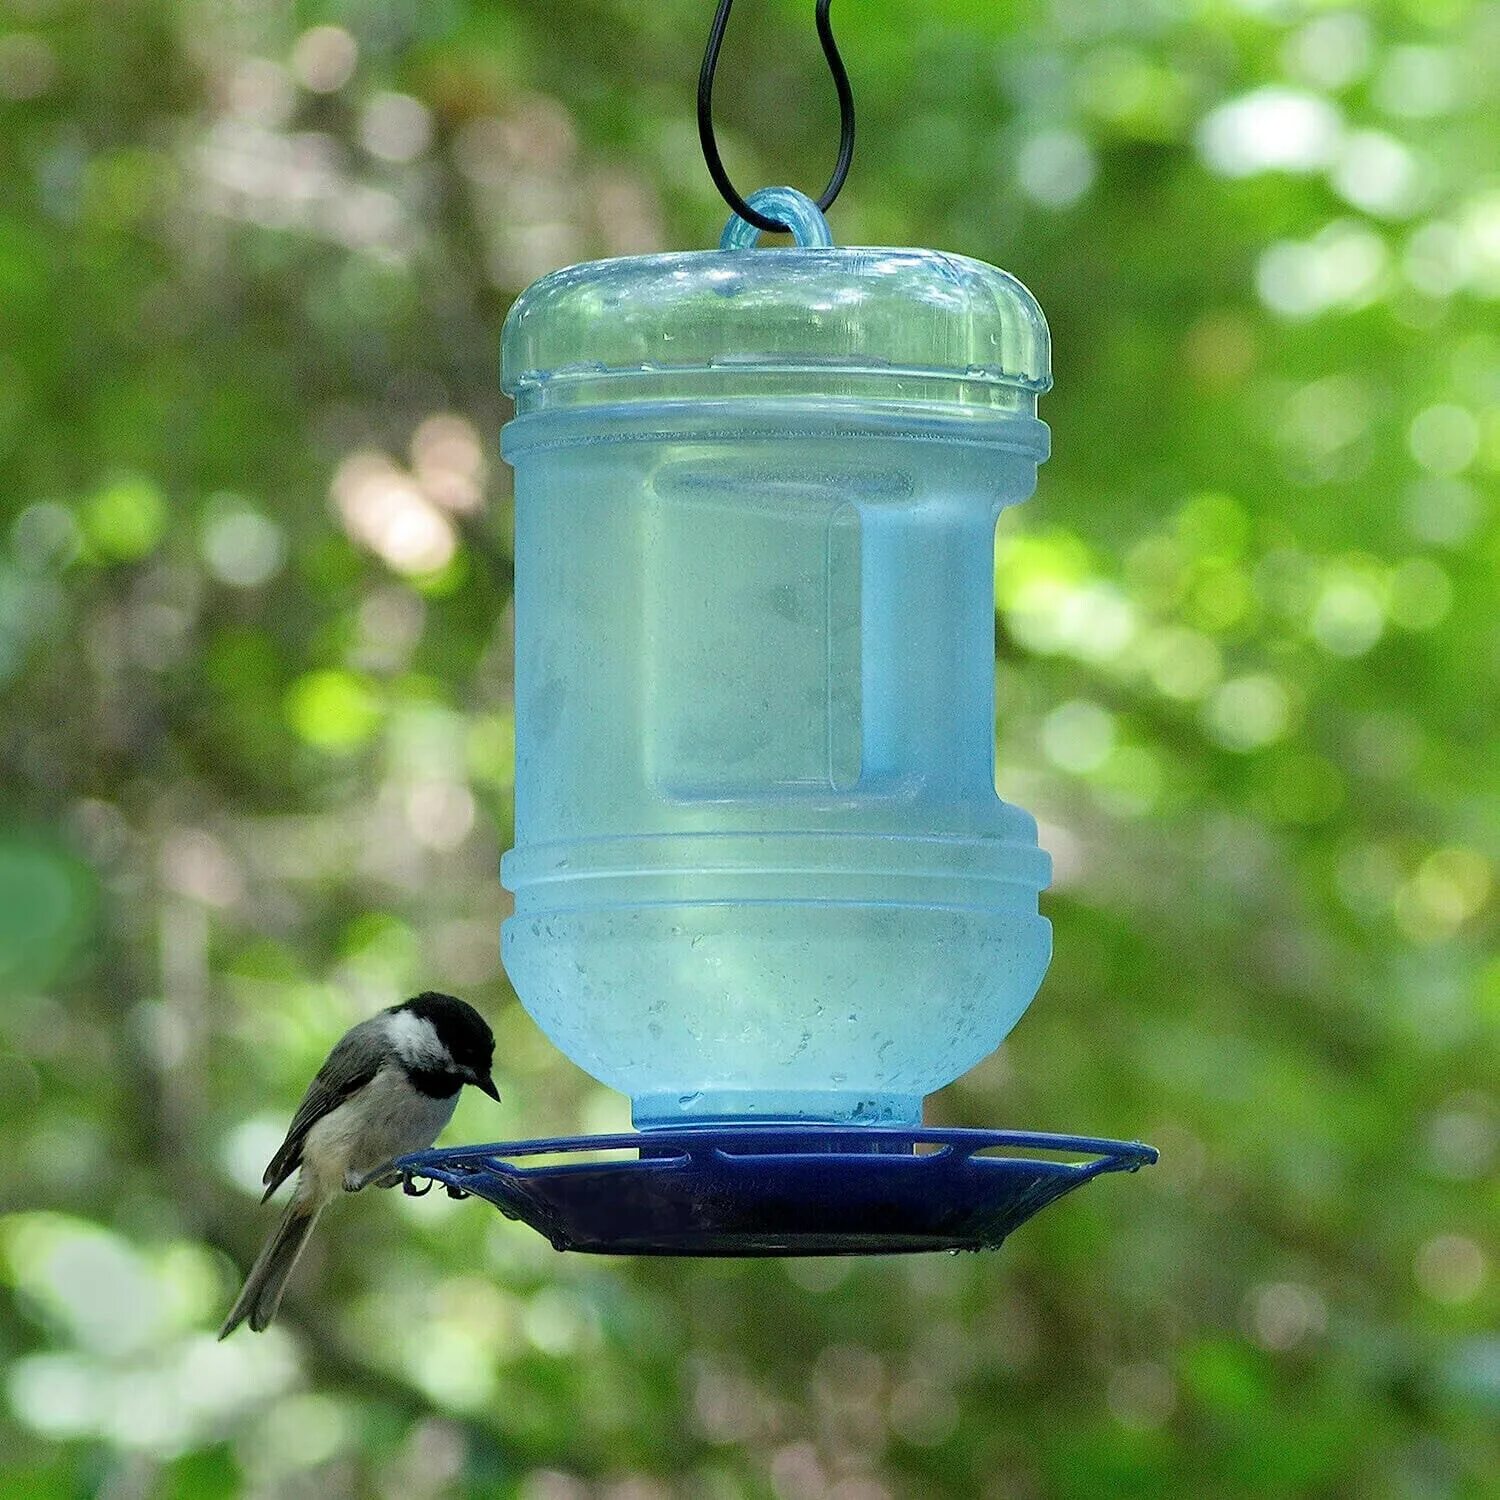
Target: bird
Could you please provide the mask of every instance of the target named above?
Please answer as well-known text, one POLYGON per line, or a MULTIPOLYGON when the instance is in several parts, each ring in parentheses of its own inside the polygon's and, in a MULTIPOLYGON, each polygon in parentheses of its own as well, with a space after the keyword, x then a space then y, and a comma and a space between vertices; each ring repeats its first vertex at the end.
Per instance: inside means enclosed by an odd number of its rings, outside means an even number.
POLYGON ((426 991, 353 1026, 336 1044, 308 1088, 283 1141, 263 1174, 265 1203, 296 1170, 298 1182, 280 1223, 263 1245, 218 1336, 222 1340, 246 1320, 253 1331, 263 1331, 276 1316, 288 1280, 323 1209, 341 1190, 354 1192, 372 1184, 390 1188, 402 1179, 392 1163, 404 1154, 431 1146, 451 1118, 463 1085, 473 1085, 498 1102, 501 1097, 492 1078, 494 1039, 490 1026, 472 1006, 451 995, 426 991))

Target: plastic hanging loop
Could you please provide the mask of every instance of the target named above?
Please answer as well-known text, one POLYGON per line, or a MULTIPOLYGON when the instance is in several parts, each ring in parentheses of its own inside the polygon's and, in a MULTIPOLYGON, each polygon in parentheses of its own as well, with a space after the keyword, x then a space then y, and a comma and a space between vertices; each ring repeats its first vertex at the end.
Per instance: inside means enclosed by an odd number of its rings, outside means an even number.
MULTIPOLYGON (((760 195, 747 202, 733 186, 718 150, 712 118, 712 94, 714 78, 733 0, 719 0, 699 75, 697 98, 697 115, 701 145, 709 172, 721 195, 739 217, 763 232, 795 232, 794 225, 759 211, 754 205, 760 195)), ((818 209, 826 212, 837 197, 848 174, 854 148, 855 118, 851 84, 833 35, 829 13, 831 0, 816 0, 816 23, 819 39, 835 85, 840 111, 840 144, 837 160, 828 184, 815 203, 818 209)))
POLYGON ((824 248, 833 246, 832 233, 819 205, 802 192, 790 187, 764 187, 752 194, 746 205, 748 213, 734 212, 727 221, 720 239, 720 249, 740 249, 754 247, 762 231, 756 221, 775 217, 776 227, 792 234, 799 248, 824 248))

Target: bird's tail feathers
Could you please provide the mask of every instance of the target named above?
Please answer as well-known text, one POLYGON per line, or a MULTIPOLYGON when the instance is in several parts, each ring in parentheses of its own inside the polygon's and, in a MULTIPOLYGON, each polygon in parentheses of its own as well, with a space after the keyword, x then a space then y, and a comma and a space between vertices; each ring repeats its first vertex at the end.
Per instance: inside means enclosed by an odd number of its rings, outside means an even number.
POLYGON ((245 1320, 255 1332, 263 1331, 275 1317, 286 1285, 322 1209, 322 1203, 299 1195, 293 1198, 276 1229, 265 1241, 247 1277, 246 1283, 217 1336, 222 1340, 245 1320))

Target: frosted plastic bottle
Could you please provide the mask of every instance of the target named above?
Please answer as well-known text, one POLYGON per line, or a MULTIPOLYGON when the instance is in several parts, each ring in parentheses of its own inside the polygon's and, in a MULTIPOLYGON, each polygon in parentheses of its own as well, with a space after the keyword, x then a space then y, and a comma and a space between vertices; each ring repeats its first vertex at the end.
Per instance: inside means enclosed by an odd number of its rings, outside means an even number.
POLYGON ((789 189, 768 189, 751 201, 796 226, 795 248, 754 248, 750 226, 733 219, 721 249, 574 265, 536 282, 516 303, 504 328, 503 383, 517 403, 502 446, 516 473, 516 842, 502 868, 516 902, 502 941, 508 977, 545 1034, 590 1074, 630 1096, 637 1127, 742 1121, 920 1122, 922 1100, 992 1052, 1031 1001, 1050 959, 1050 928, 1037 909, 1051 870, 1031 817, 995 794, 993 533, 1000 510, 1029 496, 1049 439, 1034 410, 1048 382, 1048 333, 1038 305, 1013 277, 975 260, 920 250, 833 248, 817 207, 789 189))

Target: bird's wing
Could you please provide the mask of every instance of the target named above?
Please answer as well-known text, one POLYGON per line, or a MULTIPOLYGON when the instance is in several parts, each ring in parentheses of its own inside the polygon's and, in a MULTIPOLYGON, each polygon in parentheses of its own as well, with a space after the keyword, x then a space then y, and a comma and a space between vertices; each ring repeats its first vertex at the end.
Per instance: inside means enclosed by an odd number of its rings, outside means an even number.
POLYGON ((379 1027, 381 1018, 376 1017, 361 1023, 349 1031, 335 1046, 310 1085, 290 1125, 285 1139, 266 1169, 262 1181, 268 1186, 263 1200, 268 1199, 301 1163, 304 1143, 312 1126, 371 1081, 383 1060, 379 1037, 370 1035, 379 1027))

